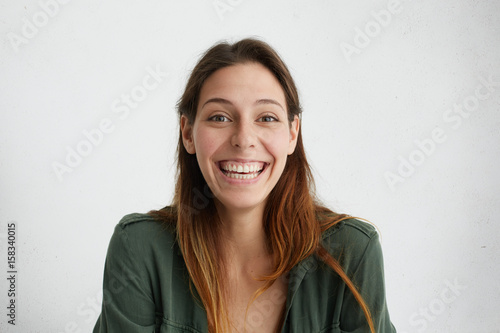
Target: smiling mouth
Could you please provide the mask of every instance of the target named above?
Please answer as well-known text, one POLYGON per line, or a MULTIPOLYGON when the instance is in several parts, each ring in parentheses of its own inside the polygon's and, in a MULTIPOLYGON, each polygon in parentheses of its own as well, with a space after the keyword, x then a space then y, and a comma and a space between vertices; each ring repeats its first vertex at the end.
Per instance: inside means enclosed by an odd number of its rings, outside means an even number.
POLYGON ((223 174, 228 177, 233 179, 248 180, 254 179, 260 175, 269 163, 261 162, 241 163, 230 161, 219 161, 219 167, 223 174))

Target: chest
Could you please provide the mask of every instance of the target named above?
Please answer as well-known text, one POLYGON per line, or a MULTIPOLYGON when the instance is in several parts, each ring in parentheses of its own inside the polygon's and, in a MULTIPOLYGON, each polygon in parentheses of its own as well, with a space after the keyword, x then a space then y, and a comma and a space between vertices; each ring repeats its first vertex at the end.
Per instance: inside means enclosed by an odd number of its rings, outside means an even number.
POLYGON ((230 296, 228 303, 228 312, 231 321, 234 325, 232 332, 237 333, 243 332, 248 333, 256 332, 261 333, 273 333, 277 332, 286 302, 287 288, 288 286, 285 280, 278 279, 272 286, 257 298, 248 306, 249 303, 253 296, 255 291, 262 286, 262 282, 256 281, 234 281, 231 283, 230 296))

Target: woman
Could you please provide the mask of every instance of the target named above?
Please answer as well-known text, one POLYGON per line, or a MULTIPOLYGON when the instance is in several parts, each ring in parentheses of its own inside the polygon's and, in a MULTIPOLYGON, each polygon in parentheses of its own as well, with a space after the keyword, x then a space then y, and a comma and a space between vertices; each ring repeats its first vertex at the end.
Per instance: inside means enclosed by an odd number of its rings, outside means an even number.
POLYGON ((314 196, 312 175, 306 159, 300 131, 300 107, 297 90, 288 69, 274 50, 263 41, 244 39, 234 44, 220 43, 209 49, 194 68, 178 105, 180 125, 177 180, 173 205, 145 214, 131 214, 124 217, 117 226, 109 246, 104 273, 103 308, 93 332, 395 332, 386 307, 381 249, 377 234, 372 226, 346 215, 337 214, 321 206, 314 196))

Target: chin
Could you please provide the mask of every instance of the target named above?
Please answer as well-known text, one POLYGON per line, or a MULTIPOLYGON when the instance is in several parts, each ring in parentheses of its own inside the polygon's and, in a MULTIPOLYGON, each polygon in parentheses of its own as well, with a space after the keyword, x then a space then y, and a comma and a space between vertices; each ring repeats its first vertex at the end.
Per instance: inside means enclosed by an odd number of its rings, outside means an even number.
POLYGON ((265 204, 265 200, 257 201, 251 198, 239 198, 236 196, 231 197, 226 200, 218 200, 223 209, 237 210, 242 211, 246 211, 263 207, 265 204))

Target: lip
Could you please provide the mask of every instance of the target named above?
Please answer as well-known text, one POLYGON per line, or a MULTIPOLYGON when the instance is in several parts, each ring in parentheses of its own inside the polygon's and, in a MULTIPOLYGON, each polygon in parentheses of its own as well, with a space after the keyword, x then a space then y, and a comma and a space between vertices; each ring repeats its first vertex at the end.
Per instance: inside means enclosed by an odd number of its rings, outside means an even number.
POLYGON ((232 184, 247 185, 253 184, 259 181, 262 176, 267 170, 270 163, 264 161, 245 159, 228 159, 226 160, 221 160, 215 163, 218 170, 222 178, 227 182, 232 184), (251 179, 237 179, 229 177, 221 170, 221 162, 232 162, 244 164, 245 163, 262 163, 264 164, 263 168, 260 172, 255 178, 251 179))
POLYGON ((262 163, 269 164, 268 162, 257 160, 245 159, 241 159, 235 158, 237 159, 231 159, 221 160, 215 163, 220 164, 222 162, 233 161, 239 163, 262 163))

